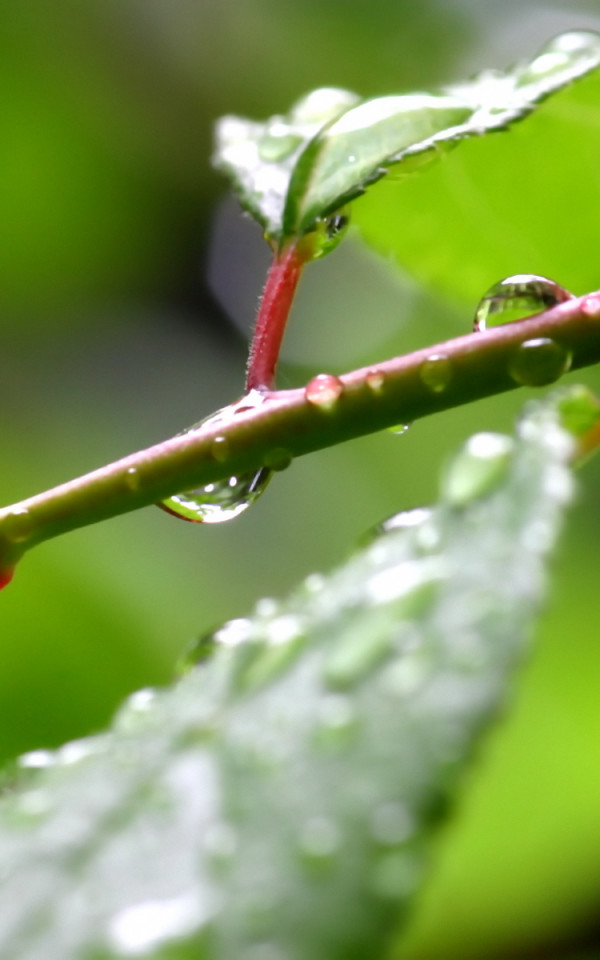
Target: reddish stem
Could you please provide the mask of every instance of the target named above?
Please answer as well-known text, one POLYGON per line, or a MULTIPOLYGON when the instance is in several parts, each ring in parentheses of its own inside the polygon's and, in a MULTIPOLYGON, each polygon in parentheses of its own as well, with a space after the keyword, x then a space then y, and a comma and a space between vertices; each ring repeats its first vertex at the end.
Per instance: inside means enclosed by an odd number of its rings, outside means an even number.
POLYGON ((246 390, 272 389, 274 385, 275 371, 286 324, 290 311, 297 284, 305 264, 310 257, 304 245, 293 244, 276 253, 268 273, 256 323, 248 362, 246 378, 246 390))
POLYGON ((0 569, 0 590, 2 589, 10 583, 13 577, 14 573, 14 567, 0 569))

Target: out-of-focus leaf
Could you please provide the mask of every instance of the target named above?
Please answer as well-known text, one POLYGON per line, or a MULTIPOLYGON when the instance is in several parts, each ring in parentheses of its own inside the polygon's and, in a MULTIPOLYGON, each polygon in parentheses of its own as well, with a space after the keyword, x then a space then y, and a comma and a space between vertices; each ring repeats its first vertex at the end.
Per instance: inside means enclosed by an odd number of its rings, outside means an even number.
POLYGON ((446 469, 437 507, 401 514, 386 523, 371 542, 328 578, 313 576, 286 602, 262 601, 251 618, 234 620, 198 645, 198 665, 170 692, 138 692, 120 713, 110 734, 23 757, 25 781, 8 787, 0 807, 0 954, 24 960, 145 956, 155 958, 285 956, 292 960, 379 956, 424 874, 430 834, 445 812, 457 779, 482 731, 496 713, 526 642, 543 590, 544 559, 554 542, 562 511, 571 496, 570 460, 575 442, 559 423, 564 405, 553 401, 534 405, 520 424, 515 441, 495 433, 475 436, 446 469))
POLYGON ((319 89, 294 106, 288 115, 275 117, 261 124, 234 117, 224 117, 217 129, 216 163, 231 176, 245 207, 264 227, 269 238, 276 242, 314 230, 316 222, 364 192, 368 185, 382 178, 390 168, 400 165, 399 174, 410 172, 409 158, 438 151, 440 146, 503 128, 529 114, 535 105, 571 81, 598 66, 600 62, 600 36, 589 31, 563 34, 543 48, 535 59, 506 72, 486 71, 470 82, 445 88, 438 94, 419 93, 360 101, 356 95, 341 90, 319 89))

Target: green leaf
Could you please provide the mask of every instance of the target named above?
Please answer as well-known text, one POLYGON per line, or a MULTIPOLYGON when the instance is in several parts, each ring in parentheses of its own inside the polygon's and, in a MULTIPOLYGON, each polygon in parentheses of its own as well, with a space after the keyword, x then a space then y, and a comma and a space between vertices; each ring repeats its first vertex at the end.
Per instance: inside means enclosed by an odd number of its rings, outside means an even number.
MULTIPOLYGON (((262 601, 251 618, 231 621, 198 648, 198 665, 171 691, 134 694, 106 735, 66 745, 56 753, 37 752, 22 758, 21 781, 7 787, 0 806, 0 862, 1 866, 0 955, 25 960, 97 960, 120 957, 193 958, 287 957, 291 960, 380 957, 426 871, 430 836, 454 795, 457 779, 483 730, 496 713, 523 652, 543 591, 543 566, 571 492, 570 459, 575 441, 559 424, 566 403, 561 399, 532 406, 513 440, 488 433, 472 439, 445 471, 439 505, 393 517, 363 549, 328 578, 312 576, 286 602, 262 601)), ((571 420, 589 402, 580 395, 568 404, 571 420)))
POLYGON ((487 289, 504 277, 526 273, 548 276, 575 293, 582 293, 598 286, 596 257, 598 205, 600 201, 600 186, 598 181, 600 76, 596 72, 549 100, 526 123, 517 125, 508 135, 472 140, 418 177, 410 177, 399 185, 388 178, 353 206, 353 220, 368 243, 385 256, 393 258, 426 285, 471 303, 473 311, 487 289))
POLYGON ((273 243, 312 231, 320 220, 365 191, 366 187, 384 176, 392 166, 407 174, 425 153, 434 157, 442 145, 501 129, 527 115, 536 104, 571 81, 598 66, 600 62, 600 36, 590 32, 574 32, 560 36, 543 48, 531 63, 518 66, 507 72, 487 71, 470 82, 444 88, 439 94, 415 94, 383 97, 363 101, 349 92, 327 88, 316 91, 294 106, 286 117, 275 117, 263 124, 232 117, 223 118, 217 129, 216 164, 231 176, 245 206, 262 224, 273 243))

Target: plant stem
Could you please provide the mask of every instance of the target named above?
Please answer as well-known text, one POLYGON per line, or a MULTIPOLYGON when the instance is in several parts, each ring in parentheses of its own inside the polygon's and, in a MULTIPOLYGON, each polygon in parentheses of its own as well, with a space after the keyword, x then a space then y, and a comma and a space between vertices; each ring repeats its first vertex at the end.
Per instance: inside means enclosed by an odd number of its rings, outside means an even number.
POLYGON ((340 396, 333 404, 320 406, 307 400, 310 390, 300 389, 266 392, 264 403, 239 414, 228 423, 212 424, 170 439, 14 505, 0 509, 0 580, 8 575, 26 548, 68 531, 154 503, 180 491, 217 481, 238 473, 308 453, 400 423, 409 423, 421 417, 519 387, 510 371, 515 353, 525 341, 549 337, 572 355, 572 370, 600 362, 600 292, 568 301, 527 319, 458 338, 406 355, 339 376, 340 396), (447 375, 443 388, 433 387, 424 372, 434 357, 443 357, 447 375), (221 439, 217 458, 215 439, 226 436, 228 455, 223 462, 221 439))
POLYGON ((275 371, 286 324, 297 285, 304 266, 307 261, 307 250, 296 244, 291 244, 280 251, 276 251, 272 264, 268 273, 256 323, 247 367, 246 382, 246 389, 271 390, 274 385, 275 371))

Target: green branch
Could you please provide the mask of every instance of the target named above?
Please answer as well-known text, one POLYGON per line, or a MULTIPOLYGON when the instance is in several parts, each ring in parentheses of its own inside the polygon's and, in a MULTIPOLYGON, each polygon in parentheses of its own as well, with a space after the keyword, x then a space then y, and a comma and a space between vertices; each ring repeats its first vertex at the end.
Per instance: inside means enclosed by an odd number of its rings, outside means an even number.
POLYGON ((267 392, 263 404, 239 413, 230 422, 207 425, 170 439, 42 493, 0 510, 0 580, 6 580, 21 555, 33 545, 74 529, 152 504, 177 493, 266 465, 272 467, 294 458, 332 445, 528 384, 541 386, 552 382, 568 369, 581 368, 600 362, 600 292, 569 300, 533 317, 478 333, 470 334, 394 359, 350 372, 328 382, 317 379, 305 388, 267 392))

